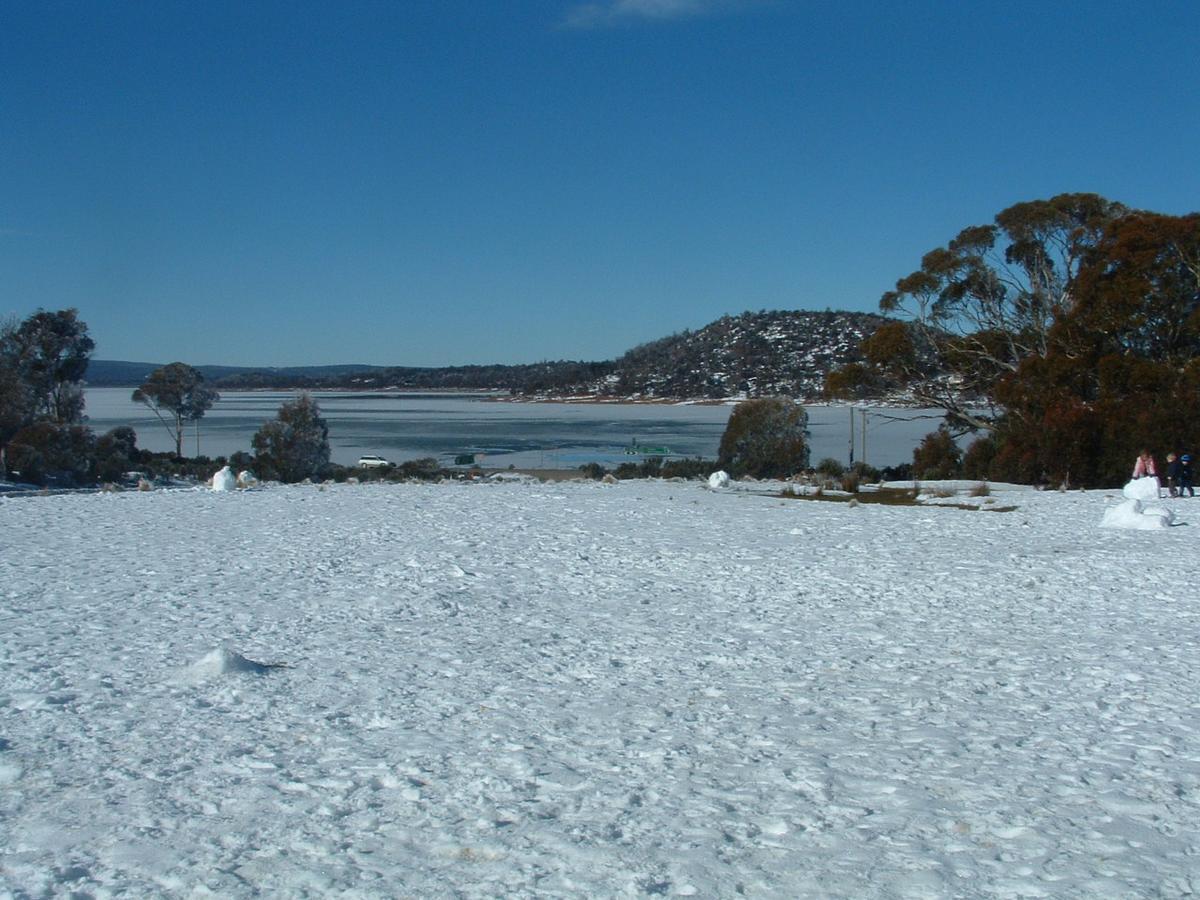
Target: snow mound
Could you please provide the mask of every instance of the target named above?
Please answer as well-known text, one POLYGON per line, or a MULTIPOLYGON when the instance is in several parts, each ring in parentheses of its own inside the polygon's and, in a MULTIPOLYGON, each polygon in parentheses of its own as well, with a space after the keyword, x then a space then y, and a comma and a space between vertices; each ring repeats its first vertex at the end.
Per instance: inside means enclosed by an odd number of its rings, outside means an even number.
POLYGON ((732 480, 728 474, 722 470, 718 470, 710 475, 708 479, 708 487, 712 490, 722 490, 730 488, 732 480))
POLYGON ((267 664, 254 661, 226 648, 217 648, 186 668, 185 680, 199 682, 226 675, 243 674, 252 674, 261 675, 281 666, 277 664, 267 664))
POLYGON ((244 470, 237 475, 236 483, 239 488, 248 488, 258 485, 258 480, 254 474, 248 470, 244 470))
MULTIPOLYGON (((1101 521, 1101 527, 1143 530, 1166 528, 1173 524, 1175 520, 1174 512, 1160 507, 1145 507, 1139 499, 1128 499, 1107 509, 1101 521)), ((1149 482, 1154 479, 1142 479, 1149 482)))
POLYGON ((236 490, 237 485, 237 481, 230 467, 226 465, 212 476, 211 483, 212 490, 223 492, 236 490))
POLYGON ((1122 489, 1123 495, 1129 500, 1137 501, 1158 500, 1160 496, 1160 483, 1156 477, 1145 477, 1129 481, 1122 489))

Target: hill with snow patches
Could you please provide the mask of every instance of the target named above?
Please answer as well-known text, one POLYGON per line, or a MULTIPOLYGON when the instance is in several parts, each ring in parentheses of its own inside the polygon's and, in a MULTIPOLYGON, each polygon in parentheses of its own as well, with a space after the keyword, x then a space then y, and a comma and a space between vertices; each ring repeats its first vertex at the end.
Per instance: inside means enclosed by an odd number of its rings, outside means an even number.
MULTIPOLYGON (((783 394, 811 402, 821 398, 825 375, 834 368, 863 359, 858 345, 887 319, 873 314, 833 311, 762 311, 726 316, 698 330, 682 332, 638 346, 615 360, 593 362, 559 361, 522 365, 476 365, 437 368, 337 366, 319 368, 259 369, 201 368, 219 389, 253 388, 499 390, 534 397, 580 396, 641 399, 673 399, 749 397, 783 394)), ((92 385, 138 385, 156 366, 96 360, 88 371, 92 385)))
POLYGON ((723 398, 727 397, 785 395, 808 400, 820 399, 826 373, 847 363, 863 360, 858 345, 887 320, 877 315, 846 312, 767 311, 723 317, 695 332, 685 332, 634 348, 616 361, 612 375, 599 391, 623 396, 723 398))
POLYGON ((1200 892, 1200 602, 1189 570, 1198 546, 1194 501, 1168 501, 1182 526, 1142 532, 1099 527, 1119 492, 994 491, 999 511, 788 500, 766 485, 647 482, 543 484, 513 479, 497 484, 295 486, 251 490, 0 497, 0 897, 327 896, 384 897, 1177 897, 1200 892))

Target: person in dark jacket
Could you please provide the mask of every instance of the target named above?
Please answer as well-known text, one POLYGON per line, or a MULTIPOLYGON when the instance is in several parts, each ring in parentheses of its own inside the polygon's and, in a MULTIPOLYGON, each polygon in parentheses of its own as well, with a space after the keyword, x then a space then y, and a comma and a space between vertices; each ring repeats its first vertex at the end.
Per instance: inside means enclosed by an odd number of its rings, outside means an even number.
POLYGON ((1189 454, 1183 454, 1179 460, 1179 472, 1178 493, 1181 498, 1184 494, 1186 490, 1189 497, 1194 497, 1192 458, 1189 454))
POLYGON ((1181 464, 1175 453, 1168 453, 1166 459, 1167 463, 1166 474, 1166 484, 1168 491, 1168 496, 1173 498, 1179 496, 1180 484, 1180 472, 1181 464))

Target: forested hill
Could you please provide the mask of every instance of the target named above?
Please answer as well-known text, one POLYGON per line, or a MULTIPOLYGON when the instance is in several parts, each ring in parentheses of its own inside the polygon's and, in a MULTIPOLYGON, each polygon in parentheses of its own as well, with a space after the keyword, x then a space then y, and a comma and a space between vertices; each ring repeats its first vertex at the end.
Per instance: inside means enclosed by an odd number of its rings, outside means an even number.
MULTIPOLYGON (((385 389, 500 390, 526 396, 590 396, 619 398, 716 398, 783 394, 810 400, 819 398, 826 373, 859 357, 858 344, 886 320, 877 315, 850 312, 766 311, 724 317, 696 331, 686 331, 635 347, 616 360, 596 362, 559 361, 525 365, 485 365, 435 368, 354 366, 292 369, 201 369, 218 389, 385 389)), ((87 378, 90 384, 134 386, 156 366, 148 364, 93 362, 87 378), (110 367, 119 365, 121 380, 113 380, 110 367)))
POLYGON ((610 394, 718 398, 736 395, 761 396, 778 394, 813 400, 820 395, 826 373, 837 367, 861 359, 859 344, 887 319, 876 315, 850 312, 770 311, 723 317, 699 330, 677 334, 632 349, 615 362, 610 394))

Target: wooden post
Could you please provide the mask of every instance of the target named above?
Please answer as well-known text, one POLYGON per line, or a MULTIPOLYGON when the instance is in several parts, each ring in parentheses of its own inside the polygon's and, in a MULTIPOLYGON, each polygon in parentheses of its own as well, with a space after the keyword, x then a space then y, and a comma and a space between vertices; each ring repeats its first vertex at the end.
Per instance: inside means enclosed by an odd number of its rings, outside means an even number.
POLYGON ((850 426, 849 449, 849 465, 852 467, 854 463, 854 446, 855 442, 854 427, 854 415, 855 409, 852 407, 849 408, 850 416, 850 426))
POLYGON ((865 466, 868 460, 867 451, 867 427, 868 411, 864 408, 860 410, 861 416, 862 450, 861 459, 865 466))

